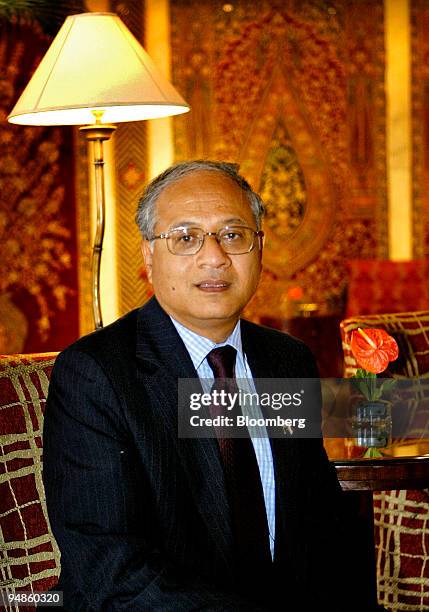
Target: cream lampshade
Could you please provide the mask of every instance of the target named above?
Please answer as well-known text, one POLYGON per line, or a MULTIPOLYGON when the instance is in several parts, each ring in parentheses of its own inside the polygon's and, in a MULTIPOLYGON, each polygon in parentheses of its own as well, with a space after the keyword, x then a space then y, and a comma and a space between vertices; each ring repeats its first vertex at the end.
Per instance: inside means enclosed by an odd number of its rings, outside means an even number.
POLYGON ((117 15, 112 13, 84 13, 67 17, 61 28, 7 119, 12 123, 37 126, 60 125, 80 125, 88 141, 95 143, 93 147, 97 212, 97 223, 93 249, 92 267, 93 289, 93 309, 95 328, 102 327, 99 284, 101 255, 104 232, 105 203, 104 198, 103 141, 108 140, 116 128, 112 123, 158 118, 188 112, 189 106, 156 67, 144 49, 117 15))
POLYGON ((156 118, 188 112, 189 107, 175 89, 162 75, 141 45, 117 15, 109 13, 84 13, 68 17, 61 28, 9 116, 7 121, 28 125, 79 125, 94 123, 93 111, 103 111, 101 123, 112 123, 156 118))

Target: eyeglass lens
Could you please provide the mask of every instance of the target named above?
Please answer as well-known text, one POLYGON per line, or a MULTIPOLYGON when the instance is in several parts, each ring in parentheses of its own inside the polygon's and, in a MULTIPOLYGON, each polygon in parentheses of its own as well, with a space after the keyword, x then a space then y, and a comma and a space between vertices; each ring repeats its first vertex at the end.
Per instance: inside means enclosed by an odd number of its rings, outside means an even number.
MULTIPOLYGON (((219 230, 216 235, 217 240, 226 254, 241 254, 251 251, 255 237, 255 231, 249 228, 237 226, 238 227, 230 227, 219 230)), ((175 254, 189 255, 197 253, 204 241, 206 233, 202 229, 196 228, 179 228, 170 232, 167 241, 168 247, 171 252, 175 254)))

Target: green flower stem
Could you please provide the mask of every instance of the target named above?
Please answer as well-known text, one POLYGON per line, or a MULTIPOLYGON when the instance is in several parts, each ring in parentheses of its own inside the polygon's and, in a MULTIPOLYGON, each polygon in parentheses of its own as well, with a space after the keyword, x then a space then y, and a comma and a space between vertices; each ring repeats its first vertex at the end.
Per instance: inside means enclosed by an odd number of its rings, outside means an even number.
POLYGON ((378 458, 383 457, 383 454, 378 448, 374 447, 369 447, 366 451, 363 456, 363 458, 378 458))

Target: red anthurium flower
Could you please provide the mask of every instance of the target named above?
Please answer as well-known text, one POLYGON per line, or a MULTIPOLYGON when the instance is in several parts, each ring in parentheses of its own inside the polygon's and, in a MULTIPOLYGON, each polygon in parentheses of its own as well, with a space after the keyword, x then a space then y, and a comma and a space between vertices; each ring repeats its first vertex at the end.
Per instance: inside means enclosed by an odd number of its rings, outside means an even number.
POLYGON ((350 345, 352 353, 360 367, 369 372, 377 374, 383 372, 387 367, 390 361, 394 361, 398 356, 398 346, 394 338, 382 329, 367 328, 363 329, 359 328, 352 331, 350 345))

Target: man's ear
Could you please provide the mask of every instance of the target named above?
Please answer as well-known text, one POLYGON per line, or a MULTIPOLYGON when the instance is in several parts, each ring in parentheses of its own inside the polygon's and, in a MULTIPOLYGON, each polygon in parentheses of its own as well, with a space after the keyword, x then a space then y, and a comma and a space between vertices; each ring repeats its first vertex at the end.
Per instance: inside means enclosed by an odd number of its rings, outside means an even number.
POLYGON ((143 240, 141 246, 142 253, 148 279, 152 284, 152 256, 151 243, 147 240, 143 240))

